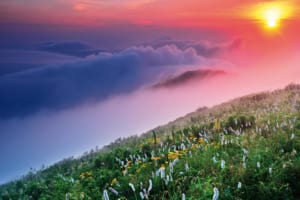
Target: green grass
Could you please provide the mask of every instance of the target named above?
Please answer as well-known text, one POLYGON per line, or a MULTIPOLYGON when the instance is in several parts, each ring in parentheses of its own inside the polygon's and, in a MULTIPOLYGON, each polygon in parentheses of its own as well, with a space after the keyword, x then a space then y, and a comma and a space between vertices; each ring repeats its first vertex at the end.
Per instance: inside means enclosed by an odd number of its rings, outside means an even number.
MULTIPOLYGON (((147 198, 156 200, 181 199, 183 192, 188 200, 212 199, 214 187, 218 188, 220 194, 219 199, 290 199, 300 199, 300 121, 298 112, 289 112, 289 104, 284 104, 280 102, 287 102, 286 97, 292 102, 291 95, 286 95, 286 90, 282 95, 278 90, 276 94, 284 97, 279 103, 278 110, 267 112, 272 109, 273 104, 268 103, 277 99, 264 96, 258 97, 265 99, 260 109, 256 109, 255 113, 247 109, 253 105, 247 99, 242 99, 233 107, 238 110, 228 110, 214 118, 209 115, 209 119, 205 120, 201 123, 194 122, 171 131, 159 131, 126 141, 104 152, 92 152, 78 159, 67 159, 45 169, 30 173, 21 179, 0 186, 0 200, 17 199, 45 199, 58 200, 65 199, 74 200, 103 199, 103 191, 107 190, 110 199, 141 199, 140 192, 149 188, 149 179, 152 183, 152 188, 147 198), (176 158, 180 159, 173 168, 169 166, 176 158), (239 135, 232 133, 231 128, 241 131, 239 135), (164 179, 157 171, 164 168, 164 179), (199 132, 206 133, 207 138, 199 137, 199 132), (118 196, 110 191, 111 187, 118 191, 118 196), (225 160, 225 168, 221 167, 221 160, 225 160), (129 182, 135 186, 135 192, 129 186, 129 182), (181 149, 183 143, 186 150, 181 149), (242 187, 237 188, 240 182, 242 187)), ((214 114, 220 110, 214 108, 210 111, 214 114)), ((253 104, 257 105, 257 97, 250 97, 255 100, 253 104)), ((207 114, 203 114, 199 119, 204 118, 207 114)), ((230 104, 220 107, 224 108, 230 104)), ((292 95, 295 99, 297 95, 292 95)))

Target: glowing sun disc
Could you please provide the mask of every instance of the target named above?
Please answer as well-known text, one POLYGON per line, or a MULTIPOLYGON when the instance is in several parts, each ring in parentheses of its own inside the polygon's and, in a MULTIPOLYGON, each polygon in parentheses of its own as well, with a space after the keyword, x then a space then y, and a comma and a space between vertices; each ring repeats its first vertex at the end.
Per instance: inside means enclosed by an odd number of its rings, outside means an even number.
POLYGON ((267 26, 271 28, 278 26, 277 25, 277 21, 273 20, 268 20, 267 22, 267 26))
POLYGON ((258 21, 262 22, 265 26, 267 28, 268 28, 272 29, 277 27, 281 24, 283 20, 290 18, 293 13, 293 7, 291 3, 284 1, 277 1, 273 2, 266 2, 254 4, 250 9, 251 12, 249 12, 249 6, 247 10, 248 11, 244 10, 244 13, 249 17, 258 21))
POLYGON ((282 8, 278 7, 273 7, 269 8, 265 8, 267 9, 263 12, 263 17, 265 18, 266 24, 268 27, 273 28, 277 26, 279 22, 282 18, 283 16, 283 12, 282 8))

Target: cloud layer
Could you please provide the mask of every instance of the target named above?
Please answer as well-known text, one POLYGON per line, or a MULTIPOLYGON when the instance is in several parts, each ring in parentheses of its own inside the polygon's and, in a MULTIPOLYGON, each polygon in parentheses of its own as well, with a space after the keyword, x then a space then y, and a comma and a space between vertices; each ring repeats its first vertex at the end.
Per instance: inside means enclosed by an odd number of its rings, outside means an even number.
POLYGON ((59 110, 73 107, 85 103, 96 102, 104 100, 112 96, 126 94, 145 86, 161 82, 164 77, 169 77, 179 72, 183 72, 191 67, 211 66, 221 64, 214 59, 210 59, 199 56, 194 48, 188 48, 183 50, 174 45, 166 45, 161 47, 155 48, 149 46, 131 47, 117 53, 104 53, 74 62, 67 62, 63 64, 50 65, 36 69, 24 71, 0 77, 0 118, 4 119, 14 117, 21 117, 35 113, 41 110, 59 110))
POLYGON ((97 49, 90 46, 84 43, 76 41, 67 41, 65 42, 44 42, 39 44, 37 48, 38 50, 56 53, 60 54, 73 56, 78 57, 85 57, 91 55, 97 55, 101 52, 104 52, 104 50, 97 49))
POLYGON ((156 48, 162 47, 166 45, 174 45, 178 48, 182 50, 185 50, 191 48, 195 50, 198 55, 206 57, 213 57, 218 55, 224 52, 234 50, 240 48, 243 43, 243 40, 239 38, 233 40, 228 42, 214 44, 207 41, 200 41, 200 42, 185 40, 175 40, 170 37, 166 36, 158 39, 149 43, 145 43, 145 45, 150 45, 156 48))

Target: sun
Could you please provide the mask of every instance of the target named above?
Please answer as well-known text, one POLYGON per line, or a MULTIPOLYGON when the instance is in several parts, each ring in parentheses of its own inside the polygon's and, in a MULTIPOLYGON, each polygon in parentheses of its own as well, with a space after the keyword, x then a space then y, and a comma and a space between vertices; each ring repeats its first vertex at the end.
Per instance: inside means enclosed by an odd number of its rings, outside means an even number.
POLYGON ((284 20, 290 18, 292 14, 293 9, 292 4, 286 1, 273 1, 271 2, 264 2, 255 4, 251 7, 243 11, 251 18, 256 20, 254 21, 261 22, 264 26, 265 28, 269 29, 273 29, 278 28, 282 24, 284 20))
POLYGON ((270 28, 274 28, 278 26, 280 22, 284 15, 283 16, 283 12, 282 8, 278 7, 269 7, 271 8, 266 8, 266 9, 263 13, 263 17, 265 21, 266 26, 270 28))

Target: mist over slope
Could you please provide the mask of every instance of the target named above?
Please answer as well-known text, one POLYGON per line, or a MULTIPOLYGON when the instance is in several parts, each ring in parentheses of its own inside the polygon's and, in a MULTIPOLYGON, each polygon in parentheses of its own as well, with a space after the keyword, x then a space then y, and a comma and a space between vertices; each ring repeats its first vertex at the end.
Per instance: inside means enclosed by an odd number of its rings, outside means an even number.
POLYGON ((273 91, 248 95, 210 108, 203 107, 192 113, 138 136, 134 136, 127 138, 121 138, 100 149, 94 149, 78 158, 71 157, 37 171, 33 170, 21 179, 0 186, 0 199, 143 199, 179 199, 185 197, 193 199, 210 199, 218 193, 219 199, 268 199, 272 198, 283 199, 299 199, 300 159, 299 155, 300 147, 300 85, 290 84, 286 88, 273 91))

